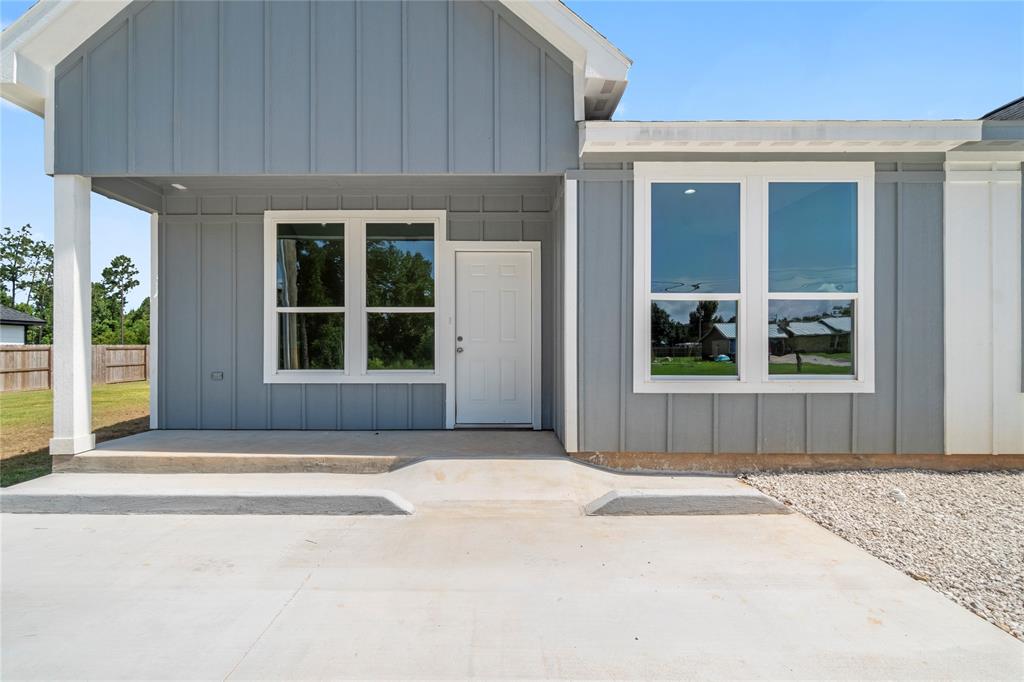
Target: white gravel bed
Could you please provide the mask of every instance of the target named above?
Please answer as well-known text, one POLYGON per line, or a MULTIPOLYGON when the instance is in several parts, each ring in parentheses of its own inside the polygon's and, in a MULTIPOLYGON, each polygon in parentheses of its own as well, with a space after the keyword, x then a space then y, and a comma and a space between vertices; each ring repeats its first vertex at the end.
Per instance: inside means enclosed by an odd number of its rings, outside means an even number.
POLYGON ((745 476, 745 480, 912 577, 922 581, 1020 639, 1024 639, 1024 472, 958 473, 953 474, 916 471, 869 471, 784 474, 761 474, 745 476))

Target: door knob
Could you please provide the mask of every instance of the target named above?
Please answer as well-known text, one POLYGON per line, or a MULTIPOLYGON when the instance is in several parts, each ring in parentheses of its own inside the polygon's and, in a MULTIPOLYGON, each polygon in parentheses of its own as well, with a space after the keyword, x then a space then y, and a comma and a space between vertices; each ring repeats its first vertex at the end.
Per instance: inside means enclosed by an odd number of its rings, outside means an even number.
POLYGON ((464 349, 462 349, 464 348, 460 346, 456 348, 456 352, 458 353, 462 353, 464 349))

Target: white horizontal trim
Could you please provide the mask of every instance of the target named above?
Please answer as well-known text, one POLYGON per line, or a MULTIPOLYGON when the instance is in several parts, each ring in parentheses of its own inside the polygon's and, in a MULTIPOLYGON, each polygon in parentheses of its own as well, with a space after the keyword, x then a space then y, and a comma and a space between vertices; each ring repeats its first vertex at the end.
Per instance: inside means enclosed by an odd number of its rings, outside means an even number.
POLYGON ((858 292, 774 292, 770 291, 766 294, 769 300, 856 300, 858 297, 858 292))
POLYGON ((322 306, 318 307, 313 306, 309 307, 290 307, 276 306, 276 311, 280 313, 344 313, 346 309, 345 307, 326 307, 322 306))
POLYGON ((413 222, 420 220, 427 222, 434 221, 444 216, 445 211, 433 210, 282 210, 269 210, 264 212, 265 219, 280 222, 317 223, 315 222, 342 223, 356 219, 365 220, 370 223, 385 222, 391 220, 396 220, 402 222, 413 222))
POLYGON ((827 375, 820 375, 794 380, 787 380, 788 375, 772 375, 782 378, 759 382, 739 380, 733 377, 689 379, 685 377, 676 377, 653 378, 649 381, 641 383, 634 383, 634 393, 643 394, 778 394, 836 393, 847 394, 874 393, 874 383, 855 379, 839 380, 827 375))
POLYGON ((742 293, 702 293, 698 292, 692 293, 682 293, 652 292, 649 297, 653 300, 676 301, 692 301, 715 300, 736 301, 742 298, 742 293))
POLYGON ((637 154, 684 150, 690 152, 726 152, 749 151, 776 153, 790 151, 812 152, 837 150, 870 152, 891 151, 946 151, 966 142, 982 140, 982 121, 693 121, 661 122, 587 121, 580 124, 580 154, 625 151, 637 154))
POLYGON ((396 314, 409 313, 435 313, 435 307, 371 307, 367 306, 364 309, 366 313, 396 314))
POLYGON ((406 384, 445 384, 445 378, 430 370, 374 370, 363 375, 350 373, 340 370, 277 370, 273 376, 273 380, 265 383, 284 384, 381 384, 389 383, 406 384))

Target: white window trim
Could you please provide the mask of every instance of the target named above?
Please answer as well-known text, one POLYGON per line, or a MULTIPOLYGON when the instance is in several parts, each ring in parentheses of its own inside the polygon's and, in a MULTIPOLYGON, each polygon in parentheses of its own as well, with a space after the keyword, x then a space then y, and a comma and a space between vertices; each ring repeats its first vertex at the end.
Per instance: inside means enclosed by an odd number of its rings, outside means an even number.
POLYGON ((448 354, 441 350, 451 347, 451 314, 446 303, 453 294, 448 291, 451 279, 445 275, 441 259, 446 250, 446 211, 408 210, 325 211, 298 210, 294 211, 265 211, 264 216, 264 265, 263 269, 264 303, 263 329, 264 337, 264 384, 316 384, 451 383, 451 366, 448 354), (344 370, 278 370, 277 365, 278 348, 276 290, 276 227, 278 223, 345 223, 345 306, 336 308, 295 308, 296 312, 345 311, 344 370), (365 307, 365 226, 367 222, 388 222, 429 222, 434 224, 435 307, 431 308, 365 307), (368 370, 366 366, 367 341, 366 316, 367 312, 434 312, 434 370, 368 370))
MULTIPOLYGON (((873 393, 875 369, 874 340, 874 163, 866 162, 639 162, 634 164, 634 252, 633 391, 637 393, 873 393), (650 255, 651 229, 649 197, 652 182, 735 182, 741 184, 741 293, 737 319, 737 360, 739 378, 652 378, 650 371, 650 255), (846 380, 827 375, 795 378, 768 374, 768 333, 752 333, 748 330, 766 330, 768 322, 768 183, 773 181, 796 182, 857 182, 858 242, 857 264, 858 290, 856 294, 807 293, 782 295, 778 298, 854 299, 855 376, 846 380)), ((727 295, 672 294, 672 299, 732 298, 727 295)))

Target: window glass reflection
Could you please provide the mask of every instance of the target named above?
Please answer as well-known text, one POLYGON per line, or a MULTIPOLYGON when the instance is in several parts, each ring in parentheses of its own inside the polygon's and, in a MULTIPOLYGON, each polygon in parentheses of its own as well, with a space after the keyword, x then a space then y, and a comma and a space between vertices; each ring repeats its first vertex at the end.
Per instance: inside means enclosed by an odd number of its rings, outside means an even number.
POLYGON ((841 375, 852 376, 854 372, 854 346, 853 342, 854 306, 852 300, 770 300, 768 331, 769 345, 768 366, 770 375, 841 375))
POLYGON ((737 376, 737 302, 708 300, 704 301, 651 301, 651 376, 737 376))
POLYGON ((371 370, 429 370, 434 368, 434 313, 367 313, 367 367, 371 370))
POLYGON ((284 370, 306 369, 337 370, 344 370, 344 315, 340 313, 278 313, 278 368, 284 370))
POLYGON ((277 229, 277 305, 283 307, 344 306, 344 226, 340 224, 278 224, 277 229))
POLYGON ((740 185, 736 183, 653 183, 651 189, 651 293, 739 293, 740 227, 740 185))
POLYGON ((366 305, 373 307, 429 307, 434 305, 434 225, 430 223, 409 224, 405 223, 367 224, 366 231, 366 305))
POLYGON ((857 185, 853 183, 769 182, 769 292, 857 292, 857 185))

